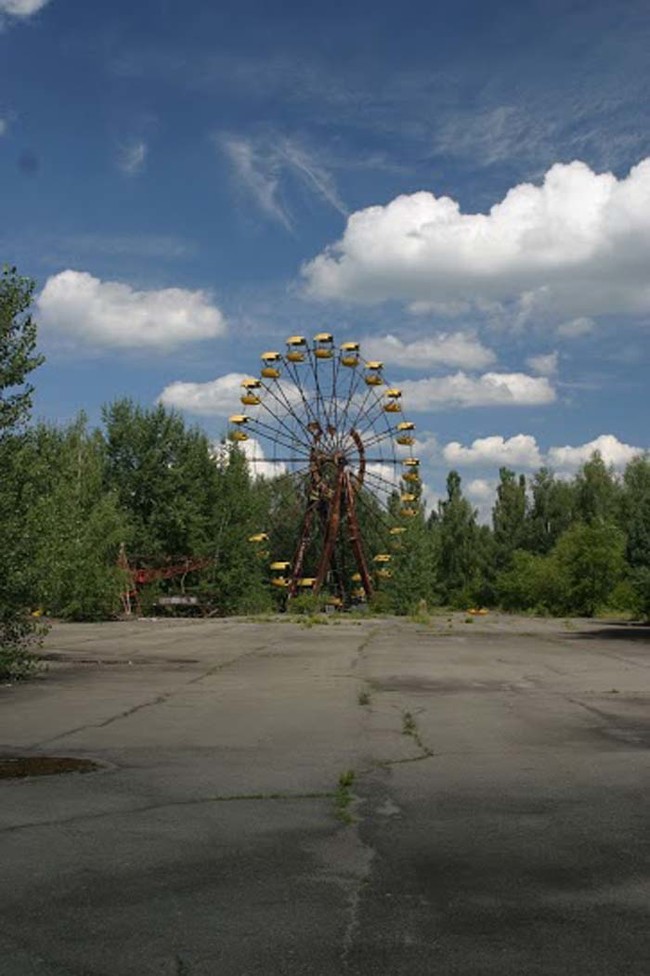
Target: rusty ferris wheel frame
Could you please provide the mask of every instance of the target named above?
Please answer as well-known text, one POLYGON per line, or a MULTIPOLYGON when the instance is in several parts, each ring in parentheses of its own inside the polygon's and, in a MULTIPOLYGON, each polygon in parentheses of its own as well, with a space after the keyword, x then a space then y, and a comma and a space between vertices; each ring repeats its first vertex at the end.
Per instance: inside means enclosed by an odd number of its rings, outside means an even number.
POLYGON ((303 507, 298 528, 298 540, 291 560, 270 564, 284 574, 274 580, 291 598, 306 587, 316 594, 330 584, 344 601, 351 594, 371 598, 378 576, 391 574, 383 565, 379 569, 373 564, 389 562, 389 554, 370 555, 362 531, 359 511, 372 495, 375 515, 379 514, 392 535, 405 530, 397 524, 389 528, 389 499, 394 499, 390 518, 395 522, 415 514, 420 487, 418 460, 412 456, 414 424, 402 418, 401 390, 386 384, 382 362, 363 359, 358 342, 345 342, 337 348, 331 333, 319 333, 311 340, 295 335, 286 340, 286 353, 274 351, 262 353, 260 377, 243 379, 240 399, 246 412, 230 416, 230 440, 242 445, 249 462, 269 472, 288 475, 297 483, 303 507), (341 574, 337 552, 347 546, 356 565, 356 589, 352 592, 341 574), (317 538, 320 546, 313 567, 313 576, 305 576, 308 551, 317 538))

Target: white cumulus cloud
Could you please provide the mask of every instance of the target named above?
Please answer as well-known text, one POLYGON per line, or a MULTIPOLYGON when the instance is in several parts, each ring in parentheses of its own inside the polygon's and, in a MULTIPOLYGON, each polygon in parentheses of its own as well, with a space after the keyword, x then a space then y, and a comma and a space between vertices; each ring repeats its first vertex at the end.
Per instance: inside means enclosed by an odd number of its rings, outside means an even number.
POLYGON ((381 360, 387 363, 410 368, 427 368, 438 364, 469 369, 481 369, 494 363, 496 359, 495 353, 483 345, 474 334, 459 332, 441 333, 422 339, 406 342, 391 334, 383 336, 365 338, 362 343, 364 352, 369 358, 381 360))
POLYGON ((453 466, 466 465, 505 466, 534 468, 542 465, 542 457, 535 436, 519 434, 507 439, 497 435, 477 439, 467 448, 459 442, 450 442, 443 448, 443 458, 453 466))
POLYGON ((167 406, 183 410, 196 415, 211 416, 225 416, 236 411, 240 407, 241 383, 247 374, 232 372, 205 383, 176 381, 165 387, 159 398, 160 402, 167 406))
MULTIPOLYGON (((241 383, 249 374, 233 372, 203 383, 178 381, 169 384, 162 392, 158 400, 164 404, 196 415, 209 416, 225 416, 243 409, 240 400, 242 392, 241 383)), ((287 404, 295 405, 301 403, 301 396, 296 386, 285 380, 280 380, 277 385, 279 392, 274 385, 267 397, 268 406, 282 417, 288 412, 287 404)), ((259 419, 270 424, 269 413, 258 406, 259 419)), ((261 396, 265 396, 264 389, 261 396)))
POLYGON ((221 311, 211 303, 209 295, 201 290, 192 291, 179 288, 139 291, 126 284, 112 281, 104 282, 88 273, 72 270, 67 270, 49 278, 37 300, 39 318, 42 328, 78 338, 91 345, 149 349, 172 349, 184 343, 224 335, 226 323, 221 311))
POLYGON ((34 14, 44 7, 50 0, 0 0, 0 15, 5 14, 17 17, 25 18, 34 14))
POLYGON ((578 446, 565 446, 551 447, 548 452, 548 463, 552 466, 562 470, 571 470, 576 469, 589 460, 595 451, 599 451, 605 463, 619 469, 624 468, 626 464, 636 456, 643 453, 643 448, 633 446, 620 441, 614 434, 603 434, 589 442, 578 446))
POLYGON ((557 336, 561 338, 571 339, 580 337, 589 334, 594 331, 595 324, 592 318, 582 316, 562 323, 557 327, 556 332, 557 336))
POLYGON ((541 309, 573 321, 604 313, 644 314, 650 311, 650 280, 647 273, 650 256, 650 158, 645 158, 620 180, 611 173, 595 173, 583 162, 553 165, 540 185, 526 183, 515 186, 486 213, 463 213, 457 200, 424 191, 398 197, 385 206, 373 206, 349 216, 343 238, 302 268, 311 296, 372 304, 391 299, 412 303, 471 301, 479 308, 485 304, 524 301, 527 311, 541 309))
POLYGON ((558 369, 558 361, 559 357, 557 351, 546 354, 542 354, 531 356, 526 359, 526 364, 535 372, 541 375, 548 376, 554 375, 558 369))
MULTIPOLYGON (((286 473, 288 467, 282 462, 268 459, 262 446, 256 438, 250 437, 247 441, 238 443, 238 447, 243 453, 249 463, 249 469, 254 480, 261 477, 270 478, 277 477, 286 473)), ((212 454, 217 463, 227 462, 231 448, 226 444, 218 442, 212 445, 212 454)))
POLYGON ((547 377, 534 377, 521 373, 501 373, 489 372, 476 377, 469 376, 462 371, 452 375, 405 381, 401 385, 406 409, 418 412, 449 406, 469 407, 482 406, 527 406, 547 404, 555 400, 556 394, 547 377))

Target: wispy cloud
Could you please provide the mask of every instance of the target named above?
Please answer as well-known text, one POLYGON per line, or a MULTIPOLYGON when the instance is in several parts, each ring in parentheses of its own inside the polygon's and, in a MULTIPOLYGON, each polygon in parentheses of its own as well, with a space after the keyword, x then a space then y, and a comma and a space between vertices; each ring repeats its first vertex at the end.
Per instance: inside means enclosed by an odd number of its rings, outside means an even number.
POLYGON ((144 168, 148 152, 148 144, 143 140, 134 140, 121 146, 118 155, 118 166, 123 173, 130 176, 138 175, 144 168))
POLYGON ((294 139, 272 136, 254 138, 222 134, 214 137, 215 146, 225 155, 240 186, 245 190, 265 216, 279 223, 288 230, 293 230, 295 219, 288 204, 293 182, 297 181, 319 200, 346 216, 349 212, 338 192, 334 178, 328 168, 318 159, 316 154, 294 139))
POLYGON ((292 221, 285 205, 281 199, 279 183, 279 171, 277 160, 259 153, 251 141, 241 138, 225 137, 217 140, 219 145, 230 163, 238 183, 246 190, 261 211, 269 218, 278 222, 288 230, 292 230, 292 221))

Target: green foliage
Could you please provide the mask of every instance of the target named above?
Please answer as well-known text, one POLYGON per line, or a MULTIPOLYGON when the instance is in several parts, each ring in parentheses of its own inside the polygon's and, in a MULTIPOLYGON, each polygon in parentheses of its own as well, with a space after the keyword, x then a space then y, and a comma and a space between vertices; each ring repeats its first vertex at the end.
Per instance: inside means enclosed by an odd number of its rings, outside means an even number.
POLYGON ((564 600, 564 594, 562 581, 558 574, 558 567, 552 558, 534 554, 521 550, 513 552, 510 568, 501 572, 496 579, 496 592, 498 602, 503 609, 510 611, 532 610, 543 613, 556 612, 561 613, 564 600))
POLYGON ((524 476, 516 477, 515 472, 504 467, 500 469, 500 480, 497 490, 497 498, 492 512, 494 547, 494 560, 497 570, 509 566, 514 551, 523 546, 526 530, 527 501, 526 494, 526 481, 524 476))
POLYGON ((628 465, 624 475, 621 502, 621 519, 623 528, 626 533, 626 559, 628 566, 628 578, 633 594, 631 609, 640 616, 650 619, 650 458, 647 454, 632 460, 628 465))
POLYGON ((211 535, 217 491, 217 471, 206 435, 195 428, 188 428, 180 415, 160 405, 150 410, 141 408, 127 398, 108 405, 104 410, 106 457, 105 482, 107 488, 116 494, 121 509, 128 517, 131 551, 149 557, 199 555, 209 554, 211 550, 211 535))
POLYGON ((552 557, 563 585, 563 597, 566 609, 581 615, 592 616, 600 606, 605 604, 611 591, 623 576, 624 566, 625 537, 612 521, 590 524, 576 523, 559 540, 552 557))
POLYGON ((312 616, 323 611, 325 605, 326 597, 309 592, 304 592, 297 595, 289 600, 287 604, 287 610, 290 614, 302 616, 312 616))
POLYGON ((557 479, 549 469, 543 467, 533 477, 530 482, 531 502, 526 522, 525 543, 524 547, 537 554, 546 554, 551 550, 562 534, 567 530, 574 520, 575 500, 575 487, 573 483, 557 479))
POLYGON ((457 472, 451 471, 447 479, 447 499, 440 502, 437 523, 439 541, 438 556, 438 576, 442 592, 443 602, 454 607, 463 607, 472 603, 475 591, 480 585, 479 569, 480 565, 480 555, 477 543, 479 535, 475 511, 462 494, 461 479, 457 472))
POLYGON ((36 327, 29 313, 35 286, 31 280, 19 276, 16 269, 5 267, 0 277, 0 473, 0 549, 3 570, 0 574, 0 678, 12 680, 27 676, 36 666, 32 651, 33 645, 39 642, 43 629, 28 614, 31 596, 28 581, 28 564, 24 553, 21 496, 24 474, 21 468, 22 426, 28 418, 31 408, 33 389, 26 378, 44 359, 36 353, 36 327))
POLYGON ((36 326, 29 313, 36 284, 29 279, 18 275, 16 268, 4 267, 0 276, 0 436, 6 431, 13 432, 27 420, 31 408, 33 388, 27 381, 28 375, 43 362, 43 357, 36 353, 36 326))
POLYGON ((124 580, 116 565, 118 549, 128 532, 126 516, 120 511, 116 495, 104 486, 105 451, 102 438, 97 432, 89 433, 83 416, 67 428, 59 429, 41 424, 29 432, 22 447, 22 466, 32 474, 25 488, 22 521, 24 529, 23 541, 33 601, 52 615, 75 620, 105 619, 114 615, 120 607, 119 593, 124 589, 124 580))
POLYGON ((436 567, 438 555, 436 547, 437 537, 428 527, 421 514, 408 520, 403 534, 394 538, 392 557, 390 566, 392 575, 385 587, 390 611, 398 615, 413 614, 424 603, 435 600, 437 593, 436 567))
POLYGON ((38 622, 23 612, 18 612, 12 607, 0 607, 0 681, 18 681, 30 677, 40 669, 41 665, 35 653, 48 629, 46 625, 38 622))
POLYGON ((539 556, 520 550, 514 553, 511 569, 500 574, 497 580, 497 590, 501 606, 507 610, 521 610, 530 609, 557 614, 570 613, 592 616, 598 608, 607 603, 613 590, 621 580, 624 572, 624 536, 613 523, 586 524, 576 523, 563 534, 553 552, 547 556, 539 556))

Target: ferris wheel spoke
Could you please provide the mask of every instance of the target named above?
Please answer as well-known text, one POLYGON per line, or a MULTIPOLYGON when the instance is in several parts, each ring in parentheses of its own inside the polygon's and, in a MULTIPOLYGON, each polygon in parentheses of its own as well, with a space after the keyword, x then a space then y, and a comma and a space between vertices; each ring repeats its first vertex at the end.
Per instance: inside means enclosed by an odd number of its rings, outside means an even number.
MULTIPOLYGON (((285 358, 283 361, 292 376, 294 384, 299 393, 305 412, 305 416, 313 421, 318 422, 317 418, 313 411, 308 399, 306 397, 303 388, 302 380, 299 374, 297 365, 285 358)), ((308 428, 305 427, 306 432, 309 433, 308 428)))
POLYGON ((344 430, 348 430, 352 427, 348 422, 348 415, 353 399, 362 377, 362 371, 357 368, 351 368, 352 375, 348 387, 348 391, 344 406, 341 411, 342 423, 338 424, 340 432, 337 442, 337 447, 341 447, 345 435, 344 430))
POLYGON ((261 421, 257 418, 249 418, 248 425, 253 431, 253 433, 259 433, 261 437, 265 438, 291 452, 302 453, 304 458, 308 460, 309 454, 309 449, 303 445, 297 438, 289 438, 274 427, 261 421))
POLYGON ((325 402, 321 386, 319 374, 319 360, 313 351, 308 347, 308 357, 314 379, 316 399, 317 420, 324 433, 331 425, 330 417, 325 402))
POLYGON ((352 427, 357 428, 361 422, 367 419, 370 415, 374 408, 382 404, 383 400, 382 393, 380 393, 376 387, 369 387, 363 400, 356 413, 352 422, 352 427))
MULTIPOLYGON (((309 431, 307 425, 294 409, 293 405, 279 381, 276 378, 273 382, 277 388, 277 394, 270 384, 262 384, 262 388, 269 393, 275 402, 286 410, 287 414, 291 417, 304 432, 308 444, 309 442, 309 431)), ((267 408, 274 418, 281 422, 282 420, 278 414, 267 408)), ((292 437, 296 433, 292 431, 292 437)))
MULTIPOLYGON (((292 440, 299 440, 296 436, 295 432, 285 421, 285 420, 272 410, 260 399, 259 405, 284 429, 292 440)), ((263 389, 270 394, 276 401, 282 405, 281 401, 274 395, 272 390, 267 386, 262 384, 263 389)), ((292 411, 291 416, 300 423, 296 416, 292 411)), ((251 420, 260 423, 262 422, 251 416, 251 420)), ((304 442, 300 441, 301 445, 304 442)), ((305 427, 305 432, 307 432, 305 427)))
POLYGON ((377 473, 374 469, 366 468, 364 475, 364 482, 367 479, 373 482, 384 490, 391 493, 395 492, 399 492, 399 484, 377 473))

